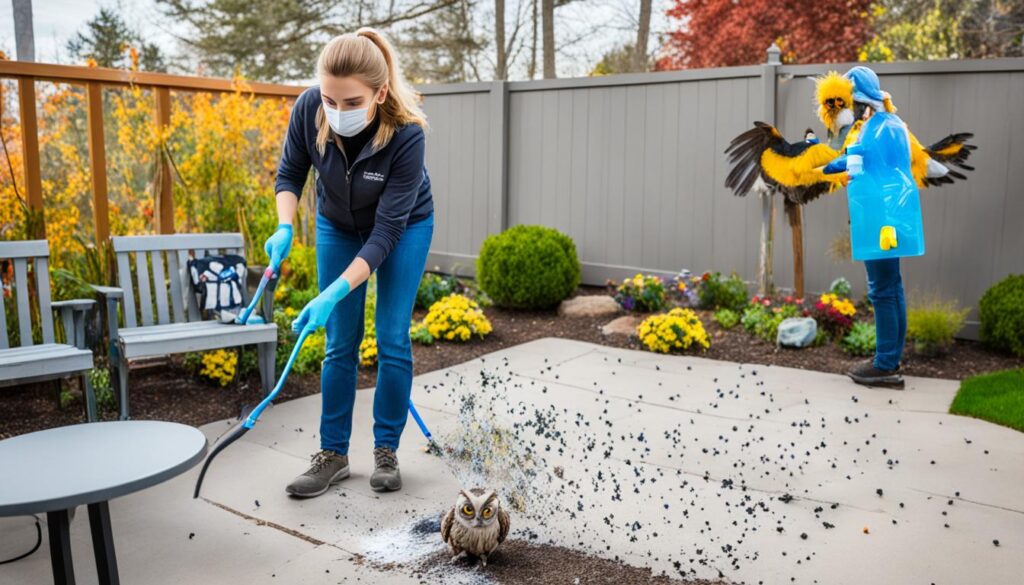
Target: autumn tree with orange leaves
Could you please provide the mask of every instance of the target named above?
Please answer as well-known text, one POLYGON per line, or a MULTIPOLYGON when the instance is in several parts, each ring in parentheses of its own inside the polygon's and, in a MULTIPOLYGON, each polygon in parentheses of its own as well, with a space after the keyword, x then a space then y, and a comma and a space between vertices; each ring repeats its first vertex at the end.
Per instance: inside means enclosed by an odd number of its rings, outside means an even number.
POLYGON ((679 23, 679 29, 669 33, 655 69, 662 70, 734 66, 758 64, 765 62, 765 50, 774 42, 779 43, 784 63, 856 62, 859 50, 872 36, 869 9, 873 0, 840 0, 826 3, 804 0, 675 0, 666 15, 679 23))

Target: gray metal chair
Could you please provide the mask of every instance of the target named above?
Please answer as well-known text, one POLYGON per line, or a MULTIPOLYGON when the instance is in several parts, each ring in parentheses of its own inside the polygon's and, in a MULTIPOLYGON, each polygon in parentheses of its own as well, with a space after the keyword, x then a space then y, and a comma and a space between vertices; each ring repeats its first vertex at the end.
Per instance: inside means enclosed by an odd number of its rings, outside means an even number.
POLYGON ((11 288, 16 305, 19 347, 11 348, 7 328, 7 306, 4 299, 5 293, 0 293, 0 306, 5 317, 0 322, 0 387, 57 379, 70 376, 79 376, 84 394, 87 420, 91 423, 97 419, 96 402, 88 375, 94 365, 92 352, 86 348, 85 334, 86 316, 96 303, 89 299, 52 302, 49 278, 49 253, 47 241, 42 240, 0 242, 0 259, 13 264, 14 276, 11 288), (42 345, 34 343, 32 322, 32 298, 28 273, 30 261, 34 270, 42 345), (53 319, 53 310, 59 310, 67 343, 56 343, 53 319))
MULTIPOLYGON (((274 281, 269 283, 261 303, 262 311, 268 322, 263 324, 234 325, 201 318, 198 301, 186 273, 187 260, 191 257, 199 258, 209 255, 234 254, 244 256, 244 239, 239 233, 219 233, 112 237, 111 241, 116 260, 118 287, 92 286, 106 299, 110 360, 118 384, 119 418, 126 421, 129 417, 128 382, 129 360, 197 351, 202 351, 257 344, 259 372, 264 395, 274 387, 277 326, 272 322, 274 281), (123 309, 124 326, 118 326, 118 306, 123 309)), ((248 287, 243 286, 243 305, 249 302, 248 287)))

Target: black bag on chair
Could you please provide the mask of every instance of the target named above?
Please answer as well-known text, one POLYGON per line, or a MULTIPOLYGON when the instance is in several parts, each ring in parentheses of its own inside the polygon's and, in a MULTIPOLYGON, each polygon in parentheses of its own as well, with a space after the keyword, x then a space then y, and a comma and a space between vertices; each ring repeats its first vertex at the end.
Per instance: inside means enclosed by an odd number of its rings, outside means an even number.
POLYGON ((221 311, 236 312, 243 305, 243 291, 242 287, 246 286, 247 266, 244 258, 237 255, 224 255, 189 259, 188 264, 189 276, 194 292, 199 296, 199 308, 205 317, 216 317, 221 311))

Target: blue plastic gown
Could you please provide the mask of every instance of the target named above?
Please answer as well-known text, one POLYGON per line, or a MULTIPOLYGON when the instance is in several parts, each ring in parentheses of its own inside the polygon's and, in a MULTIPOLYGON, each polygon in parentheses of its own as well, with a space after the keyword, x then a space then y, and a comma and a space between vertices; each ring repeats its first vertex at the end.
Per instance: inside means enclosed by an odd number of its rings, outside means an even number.
POLYGON ((848 146, 845 154, 825 166, 824 173, 849 172, 848 196, 852 252, 853 259, 858 261, 924 255, 925 248, 919 192, 911 172, 910 136, 904 123, 895 113, 875 112, 863 125, 855 143, 848 146))

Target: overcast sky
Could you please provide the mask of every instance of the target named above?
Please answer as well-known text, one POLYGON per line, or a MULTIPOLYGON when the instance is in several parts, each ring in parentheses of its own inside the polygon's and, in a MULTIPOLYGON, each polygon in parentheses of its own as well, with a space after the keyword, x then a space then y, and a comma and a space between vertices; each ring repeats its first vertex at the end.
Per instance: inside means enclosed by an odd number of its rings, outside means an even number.
MULTIPOLYGON (((178 44, 153 0, 32 0, 37 61, 55 63, 69 63, 66 47, 67 41, 104 6, 117 8, 128 24, 169 54, 180 53, 178 44)), ((606 51, 625 42, 632 41, 636 33, 628 30, 630 19, 635 19, 638 0, 585 0, 558 9, 556 22, 559 37, 579 39, 571 46, 561 49, 558 56, 558 74, 563 77, 585 75, 606 51)), ((13 58, 15 51, 15 43, 11 0, 0 0, 0 48, 13 58)), ((657 33, 665 30, 673 24, 663 15, 671 0, 655 0, 652 21, 652 34, 649 42, 652 49, 657 46, 657 33)))

